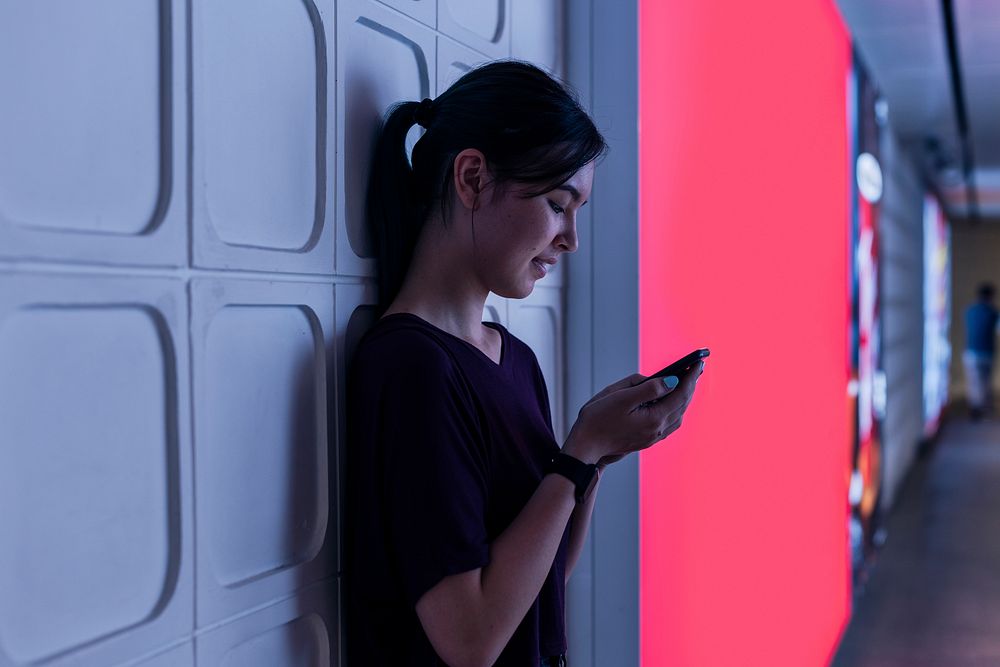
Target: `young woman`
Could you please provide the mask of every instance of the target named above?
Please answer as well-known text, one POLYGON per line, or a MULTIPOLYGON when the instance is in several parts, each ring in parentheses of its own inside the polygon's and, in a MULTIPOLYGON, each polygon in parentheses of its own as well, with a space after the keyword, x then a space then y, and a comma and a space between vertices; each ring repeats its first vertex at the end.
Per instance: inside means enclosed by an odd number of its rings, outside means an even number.
POLYGON ((544 379, 532 350, 500 324, 481 322, 487 294, 522 299, 560 258, 577 249, 576 215, 591 193, 595 164, 607 147, 592 121, 563 86, 535 66, 515 61, 498 61, 471 70, 435 100, 400 103, 390 110, 378 137, 368 191, 368 223, 377 244, 381 317, 357 345, 348 377, 344 572, 346 643, 349 667, 376 665, 565 665, 564 589, 583 546, 602 468, 667 436, 679 426, 703 366, 682 379, 652 380, 637 374, 612 384, 584 405, 562 448, 554 439, 544 379), (407 160, 404 139, 415 122, 426 130, 407 160))

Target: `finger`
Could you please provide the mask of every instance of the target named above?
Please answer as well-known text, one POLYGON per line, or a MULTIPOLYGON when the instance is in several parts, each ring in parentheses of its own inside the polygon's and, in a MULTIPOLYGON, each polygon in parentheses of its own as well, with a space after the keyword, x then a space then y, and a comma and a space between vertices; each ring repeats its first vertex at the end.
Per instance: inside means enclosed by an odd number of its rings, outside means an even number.
POLYGON ((681 379, 676 376, 669 376, 662 378, 648 378, 650 381, 644 381, 624 391, 630 392, 628 396, 630 401, 633 401, 635 405, 655 402, 676 390, 680 383, 681 379))
POLYGON ((619 380, 606 387, 594 396, 592 400, 596 400, 616 391, 637 385, 646 379, 643 375, 636 373, 619 380))
POLYGON ((682 379, 680 383, 670 399, 661 402, 666 412, 663 416, 665 424, 680 420, 693 399, 694 392, 696 388, 698 380, 703 371, 704 363, 702 362, 702 368, 696 368, 682 379))
POLYGON ((650 379, 641 373, 633 373, 624 379, 629 382, 624 386, 628 387, 633 387, 644 382, 650 379))
POLYGON ((704 362, 699 362, 681 377, 677 387, 673 392, 679 394, 692 395, 696 387, 698 381, 704 370, 704 362))
POLYGON ((637 373, 617 381, 603 389, 586 402, 589 404, 601 399, 615 392, 635 386, 644 381, 646 377, 637 373))
POLYGON ((696 368, 682 379, 678 387, 677 392, 686 394, 690 397, 695 392, 698 383, 703 371, 696 368))
POLYGON ((688 394, 693 394, 695 388, 700 377, 704 373, 705 361, 700 361, 697 365, 690 370, 681 380, 678 390, 688 394))
POLYGON ((613 390, 618 390, 636 386, 642 383, 649 378, 639 373, 634 373, 616 382, 607 388, 613 390))

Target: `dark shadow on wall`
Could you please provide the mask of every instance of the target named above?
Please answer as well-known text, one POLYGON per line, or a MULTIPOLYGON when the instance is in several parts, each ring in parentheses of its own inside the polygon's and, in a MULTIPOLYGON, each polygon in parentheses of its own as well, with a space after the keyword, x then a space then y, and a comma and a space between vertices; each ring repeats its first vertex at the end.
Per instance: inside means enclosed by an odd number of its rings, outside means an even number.
POLYGON ((288 658, 291 665, 345 665, 346 645, 342 615, 343 528, 340 509, 344 503, 344 446, 346 435, 345 393, 348 366, 359 341, 376 320, 376 306, 362 305, 353 312, 346 325, 336 332, 332 341, 322 341, 318 336, 314 354, 297 360, 291 413, 293 417, 289 443, 291 477, 286 481, 288 515, 284 545, 292 563, 300 564, 296 586, 299 618, 306 617, 315 612, 317 604, 327 610, 326 633, 318 632, 306 641, 300 641, 298 629, 293 632, 296 640, 288 658), (316 573, 324 568, 333 560, 334 575, 318 581, 316 573), (326 512, 325 530, 318 536, 314 536, 324 508, 326 512), (325 452, 325 465, 318 471, 317 466, 323 459, 321 452, 325 452), (317 645, 328 636, 329 645, 317 645), (329 596, 318 601, 313 595, 329 596), (319 563, 316 558, 329 559, 319 563))

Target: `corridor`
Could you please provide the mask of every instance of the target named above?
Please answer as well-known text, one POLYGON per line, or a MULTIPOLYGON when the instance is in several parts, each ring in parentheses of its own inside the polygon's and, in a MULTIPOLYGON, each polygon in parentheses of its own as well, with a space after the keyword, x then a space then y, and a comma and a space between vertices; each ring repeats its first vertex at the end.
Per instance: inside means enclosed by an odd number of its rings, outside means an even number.
POLYGON ((990 667, 1000 664, 1000 514, 1000 420, 972 423, 957 417, 944 426, 939 442, 930 457, 915 465, 887 522, 888 541, 878 556, 866 591, 861 596, 832 667, 990 667))

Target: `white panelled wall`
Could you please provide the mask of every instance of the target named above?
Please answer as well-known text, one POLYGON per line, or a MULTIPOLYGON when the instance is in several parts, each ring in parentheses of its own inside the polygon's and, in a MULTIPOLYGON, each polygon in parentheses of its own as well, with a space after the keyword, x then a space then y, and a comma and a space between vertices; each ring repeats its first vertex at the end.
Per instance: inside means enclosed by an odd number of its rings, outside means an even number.
MULTIPOLYGON (((391 102, 437 95, 474 63, 514 55, 564 73, 562 0, 97 0, 0 3, 0 666, 54 665, 339 665, 339 443, 343 441, 344 365, 373 316, 374 265, 363 229, 363 191, 375 121, 391 102)), ((559 441, 564 433, 564 278, 559 268, 521 302, 491 297, 483 318, 503 323, 534 348, 547 379, 559 441)))
POLYGON ((881 275, 880 294, 883 326, 882 339, 883 366, 886 376, 886 415, 882 427, 883 459, 882 498, 884 511, 891 507, 924 436, 923 397, 924 307, 923 203, 926 186, 917 170, 913 152, 900 145, 890 125, 881 133, 880 146, 884 181, 879 228, 881 275))

